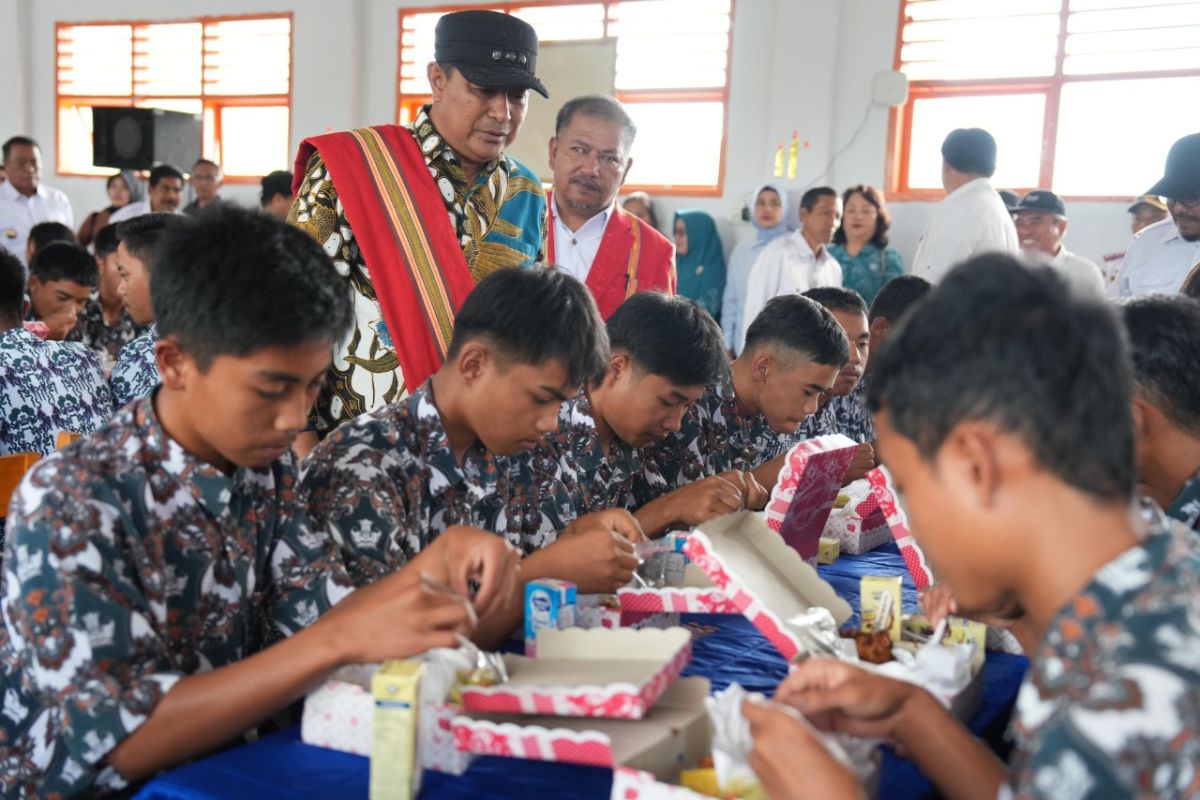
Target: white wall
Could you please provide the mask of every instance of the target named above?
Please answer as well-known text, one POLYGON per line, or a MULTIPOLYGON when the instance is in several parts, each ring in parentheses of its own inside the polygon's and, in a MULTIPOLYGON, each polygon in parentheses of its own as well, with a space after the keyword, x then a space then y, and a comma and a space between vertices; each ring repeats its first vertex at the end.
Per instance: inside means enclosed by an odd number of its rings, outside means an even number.
MULTIPOLYGON (((797 178, 784 182, 796 193, 810 185, 827 184, 838 188, 860 182, 883 185, 889 111, 869 105, 874 73, 892 67, 900 0, 736 0, 724 195, 719 198, 661 197, 657 202, 666 227, 675 208, 700 207, 715 216, 728 248, 752 229, 737 221, 742 203, 754 187, 770 176, 777 142, 790 140, 793 129, 808 146, 799 151, 797 178), (827 171, 836 150, 846 149, 827 171)), ((291 11, 294 15, 293 149, 305 135, 394 119, 399 7, 444 6, 445 0, 191 0, 107 0, 98 4, 77 0, 0 0, 0 16, 29 34, 7 37, 25 47, 0 47, 0 74, 18 76, 16 101, 0 106, 0 135, 26 131, 42 142, 48 158, 52 158, 54 136, 54 22, 128 18, 167 19, 199 15, 291 11)), ((1069 208, 1072 224, 1067 246, 1092 258, 1123 249, 1128 237, 1128 220, 1122 203, 1076 202, 1069 208)), ((893 243, 910 260, 929 213, 929 203, 893 203, 893 243)), ((69 193, 78 217, 106 204, 101 179, 59 177, 49 169, 45 180, 69 193)), ((250 205, 256 202, 257 186, 230 186, 225 194, 250 205)))

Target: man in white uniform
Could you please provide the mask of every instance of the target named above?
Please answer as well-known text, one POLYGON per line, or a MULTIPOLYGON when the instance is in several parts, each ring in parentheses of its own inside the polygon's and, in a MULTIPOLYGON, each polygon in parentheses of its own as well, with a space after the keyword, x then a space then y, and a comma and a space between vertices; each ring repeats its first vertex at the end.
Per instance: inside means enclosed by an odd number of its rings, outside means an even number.
POLYGON ((1015 229, 1009 213, 990 180, 995 171, 997 151, 995 139, 984 129, 955 129, 944 140, 941 150, 943 158, 942 180, 947 196, 937 207, 919 242, 911 273, 936 284, 953 266, 981 253, 995 251, 1016 255, 1020 252, 1015 229))
POLYGON ((1174 144, 1168 153, 1164 177, 1147 193, 1167 198, 1170 217, 1145 228, 1135 236, 1128 249, 1117 282, 1117 295, 1125 297, 1156 293, 1177 293, 1190 271, 1200 260, 1200 132, 1183 137, 1174 144))
POLYGON ((42 160, 40 148, 34 140, 23 136, 14 136, 3 144, 2 153, 7 180, 0 184, 0 243, 26 265, 26 251, 29 232, 38 223, 50 221, 59 222, 74 230, 73 214, 69 200, 63 192, 40 183, 42 160))
POLYGON ((1055 194, 1047 190, 1036 190, 1028 194, 1017 203, 1013 213, 1018 238, 1023 254, 1031 261, 1048 265, 1062 275, 1072 287, 1078 291, 1100 295, 1104 294, 1105 288, 1101 270, 1095 263, 1066 249, 1062 243, 1068 224, 1064 202, 1055 194))

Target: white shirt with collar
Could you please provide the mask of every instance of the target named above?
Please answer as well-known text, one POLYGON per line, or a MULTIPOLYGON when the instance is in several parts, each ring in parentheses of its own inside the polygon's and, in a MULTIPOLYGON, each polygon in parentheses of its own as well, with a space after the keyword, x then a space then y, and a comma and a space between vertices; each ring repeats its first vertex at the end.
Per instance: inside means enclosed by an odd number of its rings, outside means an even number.
POLYGON ((769 300, 783 294, 800 293, 816 287, 842 286, 843 274, 840 264, 823 245, 815 253, 799 229, 770 243, 759 255, 750 272, 747 284, 742 328, 736 350, 740 352, 744 345, 745 331, 769 300))
POLYGON ((955 266, 973 256, 986 252, 1002 252, 1017 256, 1020 252, 1016 230, 1010 214, 988 178, 981 177, 969 181, 948 194, 937 207, 918 244, 916 255, 913 261, 912 273, 936 284, 955 266))
POLYGON ((70 202, 63 192, 40 183, 35 193, 27 198, 13 187, 9 180, 0 185, 0 242, 24 264, 26 263, 26 249, 29 233, 34 225, 50 221, 63 223, 74 230, 74 219, 70 202))
POLYGON ((114 224, 135 217, 151 213, 150 203, 148 197, 141 200, 127 204, 113 213, 109 218, 109 224, 114 224))
POLYGON ((613 210, 613 204, 589 219, 576 231, 572 232, 560 216, 557 207, 557 197, 553 197, 550 204, 554 239, 554 259, 558 267, 582 282, 586 282, 613 210))
POLYGON ((1064 247, 1060 246, 1059 252, 1049 260, 1049 265, 1054 269, 1060 272, 1071 286, 1079 292, 1102 296, 1106 295, 1106 288, 1103 274, 1098 265, 1084 257, 1069 251, 1064 247))
POLYGON ((1117 294, 1122 298, 1154 293, 1178 293, 1185 279, 1193 267, 1200 263, 1200 240, 1191 243, 1182 237, 1172 218, 1168 217, 1146 227, 1133 237, 1125 255, 1117 281, 1117 294))

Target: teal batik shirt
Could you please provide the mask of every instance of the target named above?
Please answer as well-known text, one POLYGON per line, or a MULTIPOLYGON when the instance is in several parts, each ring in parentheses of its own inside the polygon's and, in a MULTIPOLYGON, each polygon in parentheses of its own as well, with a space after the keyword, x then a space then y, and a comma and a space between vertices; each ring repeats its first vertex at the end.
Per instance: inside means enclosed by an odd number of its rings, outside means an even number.
POLYGON ((903 260, 899 252, 893 249, 881 249, 869 243, 856 255, 850 257, 844 245, 830 245, 828 251, 841 265, 843 273, 843 287, 857 291, 869 306, 883 285, 893 278, 898 277, 904 274, 903 260))

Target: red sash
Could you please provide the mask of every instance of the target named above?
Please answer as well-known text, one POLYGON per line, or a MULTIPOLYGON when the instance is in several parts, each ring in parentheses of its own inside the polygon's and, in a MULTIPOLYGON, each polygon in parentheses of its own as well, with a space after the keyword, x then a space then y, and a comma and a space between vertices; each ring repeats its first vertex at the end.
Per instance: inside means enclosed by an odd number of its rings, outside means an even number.
MULTIPOLYGON (((642 250, 640 229, 635 218, 623 209, 618 202, 614 207, 586 280, 585 285, 591 290, 603 319, 607 319, 623 301, 638 291, 638 279, 642 250)), ((548 231, 547 252, 548 263, 556 264, 553 216, 553 195, 551 191, 547 196, 548 231)))
POLYGON ((455 314, 475 284, 437 186, 410 131, 398 125, 384 125, 316 136, 302 141, 296 158, 294 192, 306 176, 308 161, 314 150, 319 151, 335 187, 369 272, 407 387, 418 387, 441 366, 450 342, 455 314))

